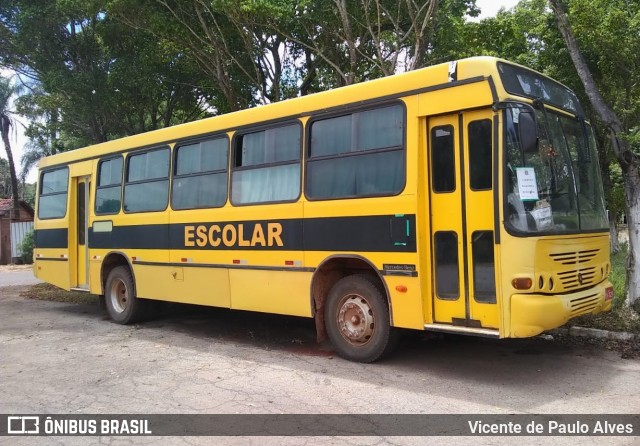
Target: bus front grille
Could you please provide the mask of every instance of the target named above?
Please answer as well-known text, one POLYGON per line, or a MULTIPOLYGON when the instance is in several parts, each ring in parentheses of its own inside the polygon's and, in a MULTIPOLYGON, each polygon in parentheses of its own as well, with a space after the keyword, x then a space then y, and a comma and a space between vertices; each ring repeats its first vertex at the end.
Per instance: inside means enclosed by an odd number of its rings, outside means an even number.
POLYGON ((588 286, 596 282, 596 267, 589 267, 580 269, 561 272, 557 274, 565 290, 570 290, 588 286))
POLYGON ((573 318, 585 314, 589 313, 595 309, 598 304, 598 295, 596 294, 589 295, 573 299, 570 301, 571 311, 571 318, 573 318))
POLYGON ((590 250, 586 250, 574 252, 570 252, 556 253, 549 254, 552 259, 556 262, 558 262, 564 265, 580 264, 587 263, 594 259, 600 251, 599 249, 592 249, 590 250))

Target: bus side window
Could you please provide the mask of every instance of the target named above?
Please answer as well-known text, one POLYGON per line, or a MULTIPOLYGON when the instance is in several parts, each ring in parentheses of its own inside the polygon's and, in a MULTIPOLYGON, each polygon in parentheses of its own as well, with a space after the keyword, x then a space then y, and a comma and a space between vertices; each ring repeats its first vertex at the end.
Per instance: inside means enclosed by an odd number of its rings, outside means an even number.
POLYGON ((234 168, 231 175, 231 202, 236 205, 293 201, 299 197, 301 185, 301 125, 296 123, 238 135, 234 141, 234 168))
POLYGON ((100 161, 98 168, 98 181, 96 190, 95 211, 96 215, 116 214, 120 212, 121 204, 122 174, 123 160, 121 156, 100 161))
POLYGON ((405 183, 404 128, 404 108, 400 105, 393 105, 315 121, 311 123, 310 157, 307 169, 306 194, 310 199, 329 199, 395 195, 401 192, 405 183))
POLYGON ((227 195, 228 138, 221 137, 180 146, 176 148, 174 175, 172 187, 172 208, 177 210, 188 209, 221 207, 226 203, 227 195))
POLYGON ((68 186, 69 171, 67 167, 46 172, 42 174, 40 185, 40 191, 38 206, 38 219, 45 219, 63 218, 66 214, 68 186))
POLYGON ((129 213, 138 212, 163 211, 167 208, 168 202, 170 152, 169 148, 162 148, 128 156, 126 177, 124 193, 124 210, 129 213))

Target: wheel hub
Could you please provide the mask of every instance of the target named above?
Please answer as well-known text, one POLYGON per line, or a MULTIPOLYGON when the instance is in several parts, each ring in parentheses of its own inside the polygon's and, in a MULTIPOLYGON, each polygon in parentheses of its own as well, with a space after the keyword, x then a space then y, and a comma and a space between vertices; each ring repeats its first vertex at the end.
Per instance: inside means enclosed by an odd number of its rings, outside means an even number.
POLYGON ((119 280, 115 280, 111 288, 110 293, 110 297, 112 304, 113 308, 120 313, 126 310, 128 303, 128 294, 126 285, 123 281, 119 280))
POLYGON ((374 318, 372 309, 366 299, 358 295, 350 295, 345 297, 341 303, 337 316, 338 322, 338 326, 343 337, 353 345, 361 345, 367 343, 371 338, 374 328, 374 318))

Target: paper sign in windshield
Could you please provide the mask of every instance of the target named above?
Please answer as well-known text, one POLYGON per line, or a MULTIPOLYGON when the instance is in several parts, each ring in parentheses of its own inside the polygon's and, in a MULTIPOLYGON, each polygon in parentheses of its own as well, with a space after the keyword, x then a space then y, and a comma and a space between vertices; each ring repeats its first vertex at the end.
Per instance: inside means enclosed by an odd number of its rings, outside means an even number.
POLYGON ((520 200, 525 201, 536 201, 539 199, 536 179, 535 170, 531 167, 527 167, 523 168, 516 168, 518 187, 518 191, 520 196, 520 200))
POLYGON ((530 212, 532 216, 536 222, 536 226, 538 231, 542 231, 549 228, 553 227, 553 219, 551 207, 548 204, 537 207, 530 212))

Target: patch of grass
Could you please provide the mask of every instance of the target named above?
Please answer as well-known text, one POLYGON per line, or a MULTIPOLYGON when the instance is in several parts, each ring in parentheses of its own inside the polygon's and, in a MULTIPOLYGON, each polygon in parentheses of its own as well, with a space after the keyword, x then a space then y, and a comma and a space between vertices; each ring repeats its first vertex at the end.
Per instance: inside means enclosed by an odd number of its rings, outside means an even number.
POLYGON ((611 256, 611 271, 609 275, 609 279, 612 283, 614 287, 614 294, 613 309, 616 310, 624 307, 624 303, 627 295, 626 276, 626 268, 627 248, 627 244, 621 244, 621 251, 611 256))
POLYGON ((20 296, 26 298, 67 303, 96 303, 98 300, 96 295, 81 292, 71 291, 66 291, 49 284, 42 283, 40 284, 34 285, 21 293, 20 296))
POLYGON ((570 325, 587 327, 613 331, 622 331, 640 334, 640 315, 633 309, 625 306, 625 302, 627 294, 626 281, 626 262, 627 248, 626 244, 622 244, 620 252, 611 256, 611 270, 609 278, 614 287, 614 298, 611 311, 597 315, 586 315, 575 319, 570 322, 570 325))
POLYGON ((585 315, 572 320, 569 325, 593 328, 605 330, 627 332, 640 334, 640 316, 633 309, 623 306, 609 312, 596 315, 585 315))

